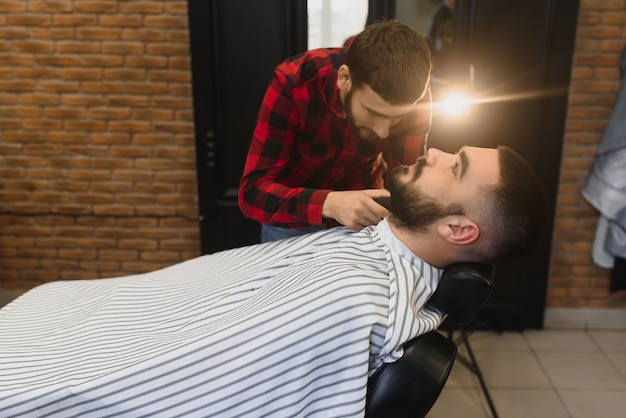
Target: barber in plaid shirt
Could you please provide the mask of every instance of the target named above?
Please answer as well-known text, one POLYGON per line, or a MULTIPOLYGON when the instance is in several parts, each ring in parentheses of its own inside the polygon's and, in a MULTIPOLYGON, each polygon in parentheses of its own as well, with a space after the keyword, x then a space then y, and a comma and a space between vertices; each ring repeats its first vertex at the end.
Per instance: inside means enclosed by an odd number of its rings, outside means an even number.
POLYGON ((240 184, 239 205, 244 215, 262 223, 262 242, 289 237, 340 224, 354 230, 378 223, 388 212, 373 199, 390 196, 383 179, 388 171, 399 164, 413 164, 425 149, 431 118, 431 103, 429 83, 431 61, 427 42, 413 29, 395 19, 370 25, 342 48, 312 50, 287 59, 277 67, 262 104, 240 184))

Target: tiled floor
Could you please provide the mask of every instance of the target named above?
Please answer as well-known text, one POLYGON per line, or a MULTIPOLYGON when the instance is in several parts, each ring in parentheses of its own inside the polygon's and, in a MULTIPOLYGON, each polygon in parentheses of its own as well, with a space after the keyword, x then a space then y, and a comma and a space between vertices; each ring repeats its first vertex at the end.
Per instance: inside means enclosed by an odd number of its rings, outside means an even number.
MULTIPOLYGON (((475 355, 500 418, 587 418, 591 417, 608 418, 626 417, 626 331, 527 330, 523 332, 474 332, 469 339, 475 355)), ((487 418, 492 416, 479 385, 478 380, 467 368, 457 361, 441 395, 429 414, 427 418, 487 418)), ((466 354, 462 344, 458 351, 466 354)))

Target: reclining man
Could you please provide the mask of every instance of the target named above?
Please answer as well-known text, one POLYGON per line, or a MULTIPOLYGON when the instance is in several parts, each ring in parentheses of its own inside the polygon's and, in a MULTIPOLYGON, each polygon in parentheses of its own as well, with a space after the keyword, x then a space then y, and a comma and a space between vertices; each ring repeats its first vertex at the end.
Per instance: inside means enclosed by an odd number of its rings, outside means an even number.
POLYGON ((395 168, 390 179, 391 215, 377 224, 357 232, 339 227, 289 239, 215 253, 150 273, 111 279, 50 283, 37 287, 0 310, 0 416, 234 416, 238 417, 363 416, 368 378, 381 364, 400 358, 403 343, 440 325, 443 315, 425 304, 436 288, 443 268, 459 261, 498 263, 520 257, 530 250, 544 230, 548 219, 547 202, 542 188, 532 169, 517 153, 503 146, 496 149, 465 147, 455 155, 432 149, 414 165, 395 168))

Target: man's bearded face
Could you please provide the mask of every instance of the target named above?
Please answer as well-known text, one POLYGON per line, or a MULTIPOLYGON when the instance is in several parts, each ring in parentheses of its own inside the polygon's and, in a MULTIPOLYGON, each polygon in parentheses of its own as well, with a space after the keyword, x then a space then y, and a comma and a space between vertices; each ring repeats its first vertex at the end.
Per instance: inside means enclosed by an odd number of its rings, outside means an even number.
POLYGON ((443 217, 455 215, 465 215, 464 210, 460 204, 442 205, 437 202, 423 191, 417 183, 426 166, 426 158, 420 157, 416 163, 414 176, 409 177, 409 166, 403 166, 397 167, 389 174, 389 181, 387 187, 391 194, 391 212, 394 219, 400 226, 416 232, 425 232, 430 225, 443 217))

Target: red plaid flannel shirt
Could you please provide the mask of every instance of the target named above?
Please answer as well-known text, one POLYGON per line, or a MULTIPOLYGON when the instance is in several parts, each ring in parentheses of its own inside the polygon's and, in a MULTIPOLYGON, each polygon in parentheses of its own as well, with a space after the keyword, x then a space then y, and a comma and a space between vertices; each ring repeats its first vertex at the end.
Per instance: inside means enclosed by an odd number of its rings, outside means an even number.
POLYGON ((293 229, 313 225, 338 225, 334 220, 322 219, 322 207, 329 191, 354 190, 383 187, 382 179, 387 171, 400 164, 412 164, 422 152, 430 124, 430 94, 426 95, 428 103, 406 117, 387 139, 372 141, 359 140, 353 134, 344 112, 336 83, 338 68, 344 63, 346 48, 311 50, 288 59, 277 67, 262 103, 240 184, 239 205, 244 215, 261 223, 293 229))

